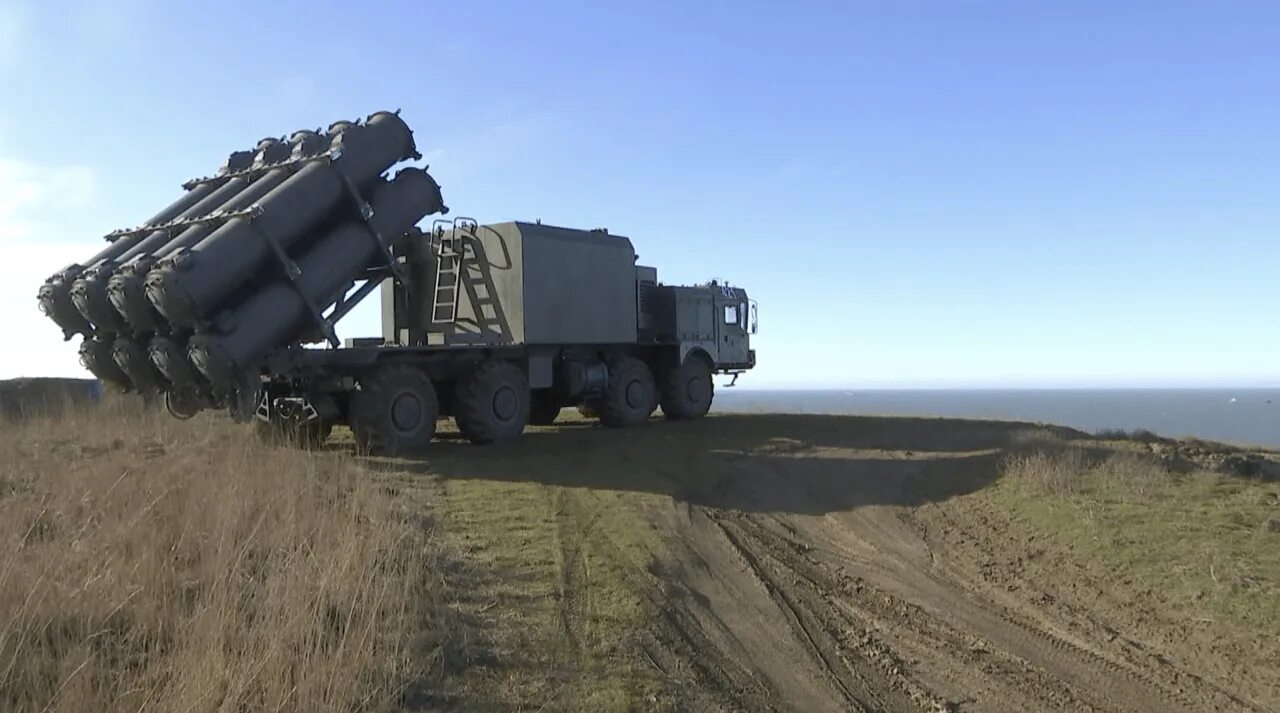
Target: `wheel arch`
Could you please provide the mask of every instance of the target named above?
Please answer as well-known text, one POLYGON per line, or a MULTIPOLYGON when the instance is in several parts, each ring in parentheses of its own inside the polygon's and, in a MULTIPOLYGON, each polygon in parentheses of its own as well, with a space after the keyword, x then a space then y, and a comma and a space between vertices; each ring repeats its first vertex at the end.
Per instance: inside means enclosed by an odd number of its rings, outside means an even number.
POLYGON ((687 363, 693 360, 701 361, 707 368, 710 372, 715 373, 715 362, 711 355, 702 347, 696 346, 689 349, 679 364, 687 363))

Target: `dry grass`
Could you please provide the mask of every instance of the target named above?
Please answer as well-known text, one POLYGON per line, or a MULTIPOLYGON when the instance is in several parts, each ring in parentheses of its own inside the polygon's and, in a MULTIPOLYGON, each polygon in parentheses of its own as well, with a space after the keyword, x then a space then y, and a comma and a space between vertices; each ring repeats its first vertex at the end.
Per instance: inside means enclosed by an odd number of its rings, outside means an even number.
POLYGON ((1024 519, 1125 580, 1139 582, 1166 602, 1184 607, 1193 617, 1232 622, 1249 631, 1262 634, 1273 650, 1280 632, 1280 536, 1267 526, 1280 503, 1280 483, 1209 472, 1173 472, 1150 456, 1118 446, 1108 449, 1096 444, 1092 451, 1075 446, 1011 456, 995 497, 1024 519))
POLYGON ((0 680, 0 711, 320 711, 375 710, 396 707, 438 671, 451 623, 438 578, 439 553, 427 518, 407 512, 350 457, 265 448, 223 419, 208 417, 184 423, 119 400, 90 413, 0 426, 0 680))
POLYGON ((1006 475, 1040 492, 1056 495, 1069 495, 1077 493, 1082 489, 1083 477, 1093 466, 1091 457, 1084 449, 1065 446, 1055 450, 1036 450, 1011 456, 1006 463, 1005 471, 1006 475))

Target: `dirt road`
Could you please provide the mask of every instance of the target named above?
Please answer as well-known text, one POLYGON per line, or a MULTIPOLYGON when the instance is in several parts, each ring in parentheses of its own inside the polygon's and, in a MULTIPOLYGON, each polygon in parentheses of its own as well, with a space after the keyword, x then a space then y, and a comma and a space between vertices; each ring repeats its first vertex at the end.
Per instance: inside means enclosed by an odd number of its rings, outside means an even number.
POLYGON ((1093 571, 1023 529, 981 496, 997 477, 1007 453, 1052 433, 1023 425, 969 421, 752 415, 715 417, 693 425, 660 423, 622 433, 575 422, 527 434, 522 441, 483 452, 447 441, 423 461, 387 462, 383 467, 442 501, 444 524, 466 554, 467 568, 457 575, 459 610, 475 625, 476 639, 463 653, 444 707, 472 710, 945 711, 1273 711, 1280 702, 1277 662, 1242 659, 1228 632, 1183 636, 1176 616, 1149 609, 1121 582, 1091 581, 1093 571))

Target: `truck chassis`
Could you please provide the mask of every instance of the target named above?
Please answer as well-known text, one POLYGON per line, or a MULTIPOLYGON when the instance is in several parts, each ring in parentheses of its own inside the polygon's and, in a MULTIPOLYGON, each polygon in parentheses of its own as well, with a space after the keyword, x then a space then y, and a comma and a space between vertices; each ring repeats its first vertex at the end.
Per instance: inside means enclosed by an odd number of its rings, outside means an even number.
POLYGON ((715 365, 705 352, 693 351, 681 361, 679 345, 552 345, 479 348, 465 345, 425 347, 369 344, 375 340, 361 340, 341 349, 288 348, 271 356, 251 414, 261 436, 305 447, 321 444, 336 424, 349 425, 361 450, 394 454, 426 447, 436 432, 437 419, 453 417, 461 434, 473 443, 486 444, 518 437, 527 425, 550 426, 565 407, 576 407, 608 427, 632 427, 649 419, 660 406, 667 420, 693 420, 706 415, 714 397, 713 373, 737 375, 752 367, 754 362, 715 365))

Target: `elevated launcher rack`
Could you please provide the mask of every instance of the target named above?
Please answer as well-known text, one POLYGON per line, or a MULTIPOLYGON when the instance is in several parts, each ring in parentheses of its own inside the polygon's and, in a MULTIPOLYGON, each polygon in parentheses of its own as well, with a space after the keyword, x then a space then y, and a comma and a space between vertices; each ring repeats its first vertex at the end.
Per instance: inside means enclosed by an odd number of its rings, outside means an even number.
POLYGON ((426 233, 416 226, 426 215, 447 213, 439 187, 422 168, 409 167, 385 176, 399 161, 419 158, 410 128, 393 112, 379 112, 360 122, 337 122, 324 131, 298 131, 287 139, 263 139, 254 150, 233 153, 216 175, 186 182, 184 195, 137 228, 110 232, 106 249, 49 277, 38 293, 39 306, 69 337, 81 334, 81 362, 100 379, 127 391, 162 392, 173 415, 185 418, 204 408, 227 408, 236 418, 260 420, 270 432, 311 443, 338 422, 350 425, 365 448, 394 451, 429 440, 437 416, 453 415, 468 438, 482 443, 514 435, 528 423, 549 422, 563 406, 578 405, 611 426, 638 423, 660 406, 669 418, 697 418, 711 405, 714 371, 737 375, 754 366, 755 307, 743 289, 716 283, 690 287, 661 286, 655 268, 640 265, 630 239, 608 233, 517 222, 482 225, 473 219, 436 220, 426 233), (339 343, 334 324, 381 285, 383 337, 339 343), (329 349, 302 348, 309 342, 327 342, 329 349))

